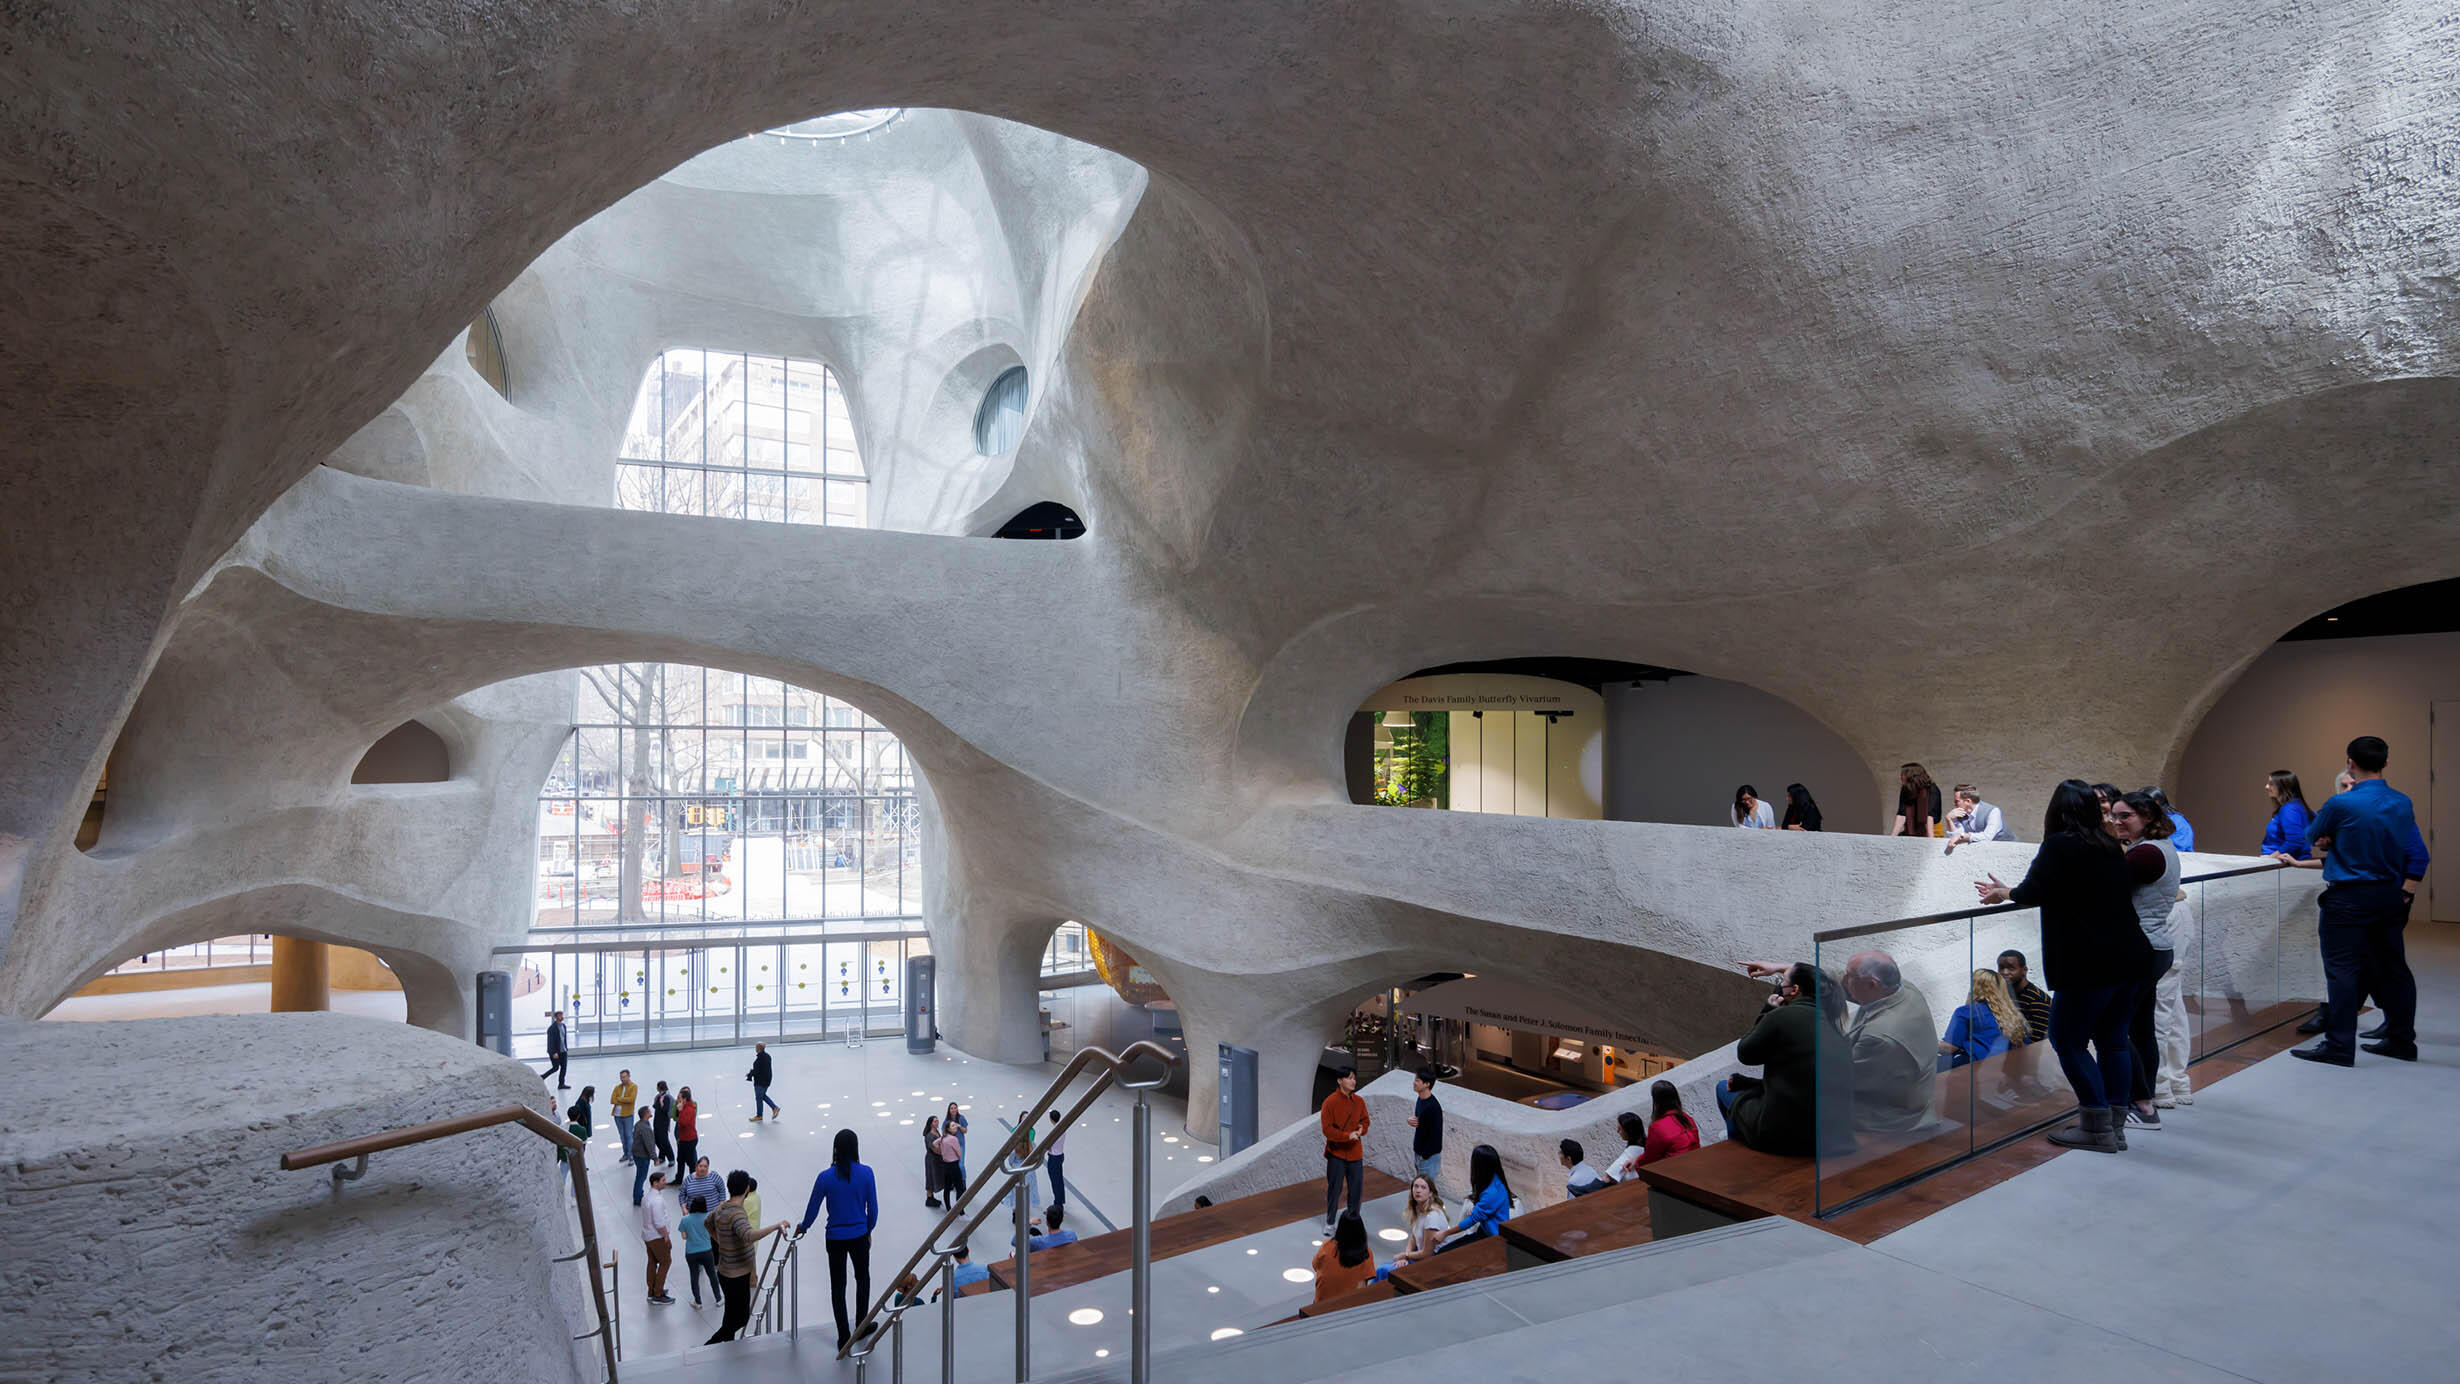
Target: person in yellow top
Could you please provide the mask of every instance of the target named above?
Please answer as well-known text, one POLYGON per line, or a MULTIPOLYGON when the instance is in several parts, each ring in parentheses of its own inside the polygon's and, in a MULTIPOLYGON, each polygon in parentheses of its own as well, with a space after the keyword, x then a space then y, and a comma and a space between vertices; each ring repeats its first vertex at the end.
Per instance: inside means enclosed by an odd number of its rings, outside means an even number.
POLYGON ((634 1160, 631 1151, 635 1107, 640 1093, 627 1068, 619 1072, 619 1082, 613 1087, 610 1097, 610 1109, 619 1134, 619 1146, 623 1151, 622 1162, 628 1164, 634 1160))

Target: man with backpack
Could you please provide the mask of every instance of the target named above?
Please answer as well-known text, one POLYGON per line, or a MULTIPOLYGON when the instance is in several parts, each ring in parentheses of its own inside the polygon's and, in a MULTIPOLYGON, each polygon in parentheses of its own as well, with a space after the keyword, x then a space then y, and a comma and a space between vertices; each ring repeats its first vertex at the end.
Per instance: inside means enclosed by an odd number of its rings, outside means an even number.
POLYGON ((747 1073, 747 1079, 753 1084, 755 1097, 753 1123, 763 1122, 764 1110, 782 1115, 782 1110, 768 1094, 773 1074, 772 1058, 766 1051, 765 1042, 757 1042, 752 1067, 747 1073))

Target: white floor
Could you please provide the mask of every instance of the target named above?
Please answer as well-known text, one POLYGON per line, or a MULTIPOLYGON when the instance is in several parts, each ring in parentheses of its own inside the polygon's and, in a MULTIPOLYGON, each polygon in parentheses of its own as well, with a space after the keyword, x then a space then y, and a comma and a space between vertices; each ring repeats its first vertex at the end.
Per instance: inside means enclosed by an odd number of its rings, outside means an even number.
MULTIPOLYGON (((703 1342, 719 1325, 714 1302, 695 1313, 679 1247, 668 1287, 678 1306, 654 1307, 646 1302, 644 1249, 631 1199, 633 1168, 621 1166, 606 1094, 626 1067, 646 1094, 658 1080, 692 1088, 700 1108, 701 1151, 719 1174, 740 1167, 760 1182, 764 1220, 800 1219, 838 1128, 855 1128, 882 1195, 882 1215, 872 1255, 875 1297, 938 1218, 922 1201, 920 1125, 955 1099, 974 1127, 967 1141, 969 1178, 1012 1123, 1059 1071, 1060 1065, 1017 1067, 975 1060, 943 1044, 933 1056, 908 1055, 901 1040, 875 1040, 856 1050, 837 1043, 774 1044, 775 1083, 770 1090, 785 1116, 752 1124, 749 1046, 573 1060, 568 1091, 554 1092, 560 1110, 587 1084, 596 1085, 595 1116, 602 1137, 591 1155, 602 1246, 618 1254, 625 1358, 664 1355, 703 1342)), ((1129 1095, 1113 1089, 1069 1134, 1066 1163, 1069 1225, 1087 1234, 1129 1222, 1129 1095)), ((1214 1152, 1184 1134, 1184 1101, 1154 1097, 1155 1187, 1166 1190, 1214 1152)), ((826 1266, 814 1229, 801 1279, 803 1326, 833 1340, 826 1266)), ((1004 1236, 977 1257, 985 1264, 1008 1256, 1004 1236)), ((1046 1203, 1050 1191, 1045 1180, 1036 1193, 1046 1203)))
MULTIPOLYGON (((47 1019, 77 1021, 107 1021, 220 1014, 262 1014, 270 1011, 270 984, 258 983, 194 987, 70 997, 43 1017, 47 1019)), ((406 1000, 401 991, 331 991, 332 1011, 396 1021, 406 1021, 406 1000)))

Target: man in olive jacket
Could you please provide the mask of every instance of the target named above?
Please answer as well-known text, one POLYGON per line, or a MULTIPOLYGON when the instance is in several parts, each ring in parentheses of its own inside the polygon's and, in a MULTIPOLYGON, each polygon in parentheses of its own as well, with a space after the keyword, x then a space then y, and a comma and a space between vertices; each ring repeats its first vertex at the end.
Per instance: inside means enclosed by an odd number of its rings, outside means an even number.
POLYGON ((1853 1123, 1860 1129, 1903 1132, 1932 1122, 1938 1028, 1922 991, 1903 977, 1897 963, 1885 952, 1871 951, 1854 955, 1847 963, 1843 983, 1847 999, 1858 1006, 1846 1035, 1852 1053, 1853 1123))
POLYGON ((1749 1148, 1776 1154, 1809 1157, 1822 1144, 1832 1151, 1850 1146, 1850 1064, 1846 1041, 1836 1022, 1844 1007, 1838 985, 1806 962, 1787 968, 1772 1003, 1736 1047, 1739 1060, 1762 1067, 1760 1079, 1739 1075, 1717 1084, 1716 1094, 1731 1136, 1749 1148))

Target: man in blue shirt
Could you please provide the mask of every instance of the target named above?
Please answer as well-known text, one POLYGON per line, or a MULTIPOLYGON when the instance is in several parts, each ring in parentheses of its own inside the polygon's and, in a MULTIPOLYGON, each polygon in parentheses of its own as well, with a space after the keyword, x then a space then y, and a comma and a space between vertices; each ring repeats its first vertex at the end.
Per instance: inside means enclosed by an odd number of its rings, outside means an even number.
POLYGON ((2322 1040, 2293 1054, 2301 1059, 2340 1066, 2354 1066, 2357 1012, 2370 992, 2384 1010, 2383 1039, 2364 1045, 2370 1053, 2414 1062, 2418 1055, 2415 1030, 2416 987, 2401 938, 2409 907, 2429 863, 2410 800, 2382 780, 2389 748, 2379 737, 2360 736, 2346 747, 2351 788, 2329 800, 2315 815, 2308 832, 2312 846, 2323 854, 2326 888, 2319 901, 2319 940, 2328 985, 2322 1040))
POLYGON ((1079 1237, 1075 1231, 1062 1228, 1065 1213, 1063 1206, 1055 1204, 1046 1209, 1045 1218, 1048 1227, 1045 1233, 1032 1235, 1028 1238, 1026 1252, 1030 1253, 1077 1242, 1079 1237))

